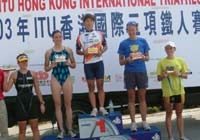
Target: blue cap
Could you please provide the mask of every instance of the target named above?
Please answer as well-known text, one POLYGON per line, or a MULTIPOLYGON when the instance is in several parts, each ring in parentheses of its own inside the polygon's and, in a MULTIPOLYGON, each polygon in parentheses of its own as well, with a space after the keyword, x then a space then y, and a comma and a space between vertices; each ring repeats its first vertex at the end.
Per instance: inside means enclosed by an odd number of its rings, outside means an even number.
POLYGON ((138 23, 134 21, 130 21, 125 25, 128 26, 133 25, 134 26, 138 26, 138 23))

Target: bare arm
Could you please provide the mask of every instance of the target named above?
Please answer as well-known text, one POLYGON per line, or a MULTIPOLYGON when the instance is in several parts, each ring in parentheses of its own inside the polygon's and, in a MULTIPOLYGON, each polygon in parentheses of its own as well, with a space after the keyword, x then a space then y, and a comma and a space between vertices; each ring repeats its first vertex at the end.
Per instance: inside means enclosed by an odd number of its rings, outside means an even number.
POLYGON ((33 82, 36 94, 37 94, 38 99, 40 103, 40 108, 42 113, 46 112, 45 111, 45 103, 42 96, 41 89, 40 91, 38 80, 36 74, 33 72, 31 72, 33 78, 33 82))
POLYGON ((157 79, 158 81, 162 81, 164 79, 168 77, 168 74, 166 70, 165 72, 161 73, 163 74, 157 75, 157 79))
POLYGON ((123 55, 119 54, 119 63, 120 65, 124 65, 128 63, 130 60, 129 56, 127 59, 126 59, 123 55))
POLYGON ((104 45, 101 51, 102 54, 107 51, 108 47, 106 44, 105 47, 104 45))
POLYGON ((179 77, 185 79, 187 79, 187 73, 185 73, 178 71, 175 70, 173 74, 174 74, 175 77, 179 77))
POLYGON ((81 49, 81 42, 80 44, 79 39, 80 35, 77 39, 76 46, 76 54, 81 55, 85 55, 85 53, 83 49, 81 49))
POLYGON ((12 73, 11 74, 9 77, 9 73, 4 73, 4 77, 3 88, 5 92, 7 92, 11 89, 13 85, 16 81, 17 75, 17 71, 16 71, 12 73))
POLYGON ((84 55, 84 51, 80 50, 77 49, 76 52, 78 55, 84 55))
POLYGON ((50 71, 51 69, 52 68, 48 65, 50 65, 49 58, 50 56, 49 51, 46 51, 45 56, 44 69, 46 72, 50 71))
POLYGON ((67 50, 70 56, 70 62, 68 62, 69 67, 71 68, 75 68, 76 66, 76 62, 74 57, 73 52, 70 48, 67 48, 67 50))
POLYGON ((41 104, 42 103, 44 102, 41 91, 39 87, 39 85, 37 77, 34 72, 31 72, 33 78, 33 82, 35 90, 36 93, 41 104))
POLYGON ((98 56, 100 56, 105 52, 107 51, 108 47, 109 46, 104 45, 106 46, 102 46, 104 47, 98 52, 98 56))
POLYGON ((148 61, 149 59, 149 53, 148 52, 146 53, 145 54, 143 58, 144 61, 148 61))
POLYGON ((188 74, 186 73, 180 73, 179 76, 180 77, 184 79, 187 79, 188 74))
POLYGON ((56 62, 52 62, 50 63, 49 57, 50 59, 51 50, 47 50, 45 54, 45 59, 44 66, 44 70, 47 72, 51 70, 51 69, 57 65, 57 63, 56 62))

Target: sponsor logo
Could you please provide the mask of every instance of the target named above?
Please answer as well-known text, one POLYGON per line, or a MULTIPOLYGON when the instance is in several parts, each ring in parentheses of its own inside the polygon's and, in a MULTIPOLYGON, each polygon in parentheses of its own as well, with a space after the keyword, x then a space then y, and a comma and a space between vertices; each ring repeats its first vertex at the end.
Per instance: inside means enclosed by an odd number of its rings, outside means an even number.
POLYGON ((121 124, 121 119, 118 117, 116 117, 112 122, 115 124, 121 124))
POLYGON ((152 140, 160 140, 161 139, 159 134, 158 133, 154 133, 156 134, 152 137, 152 140))

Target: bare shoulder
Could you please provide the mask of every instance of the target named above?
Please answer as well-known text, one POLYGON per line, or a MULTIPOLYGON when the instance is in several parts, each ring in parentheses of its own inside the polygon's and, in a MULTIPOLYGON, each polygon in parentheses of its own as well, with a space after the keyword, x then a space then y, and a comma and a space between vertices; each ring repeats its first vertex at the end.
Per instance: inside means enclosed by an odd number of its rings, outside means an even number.
POLYGON ((52 47, 51 49, 46 50, 45 55, 50 55, 52 51, 52 47))
POLYGON ((67 47, 63 47, 67 50, 68 53, 73 53, 71 48, 67 47))
POLYGON ((45 62, 49 59, 52 52, 52 48, 50 49, 48 49, 45 54, 45 62))
POLYGON ((31 70, 29 70, 32 75, 35 75, 35 71, 31 70))
POLYGON ((32 74, 33 79, 38 78, 36 76, 36 72, 31 70, 30 69, 31 76, 32 74))

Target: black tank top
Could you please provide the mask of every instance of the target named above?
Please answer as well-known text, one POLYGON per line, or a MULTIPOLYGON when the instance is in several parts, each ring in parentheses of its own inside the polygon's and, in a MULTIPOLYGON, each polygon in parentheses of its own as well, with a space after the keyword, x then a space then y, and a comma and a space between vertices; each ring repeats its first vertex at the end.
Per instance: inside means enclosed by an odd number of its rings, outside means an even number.
POLYGON ((17 91, 17 95, 21 96, 19 95, 24 94, 28 94, 26 93, 33 95, 32 88, 33 90, 33 78, 30 71, 28 70, 29 71, 25 74, 23 74, 19 71, 18 70, 17 77, 15 85, 17 91))

